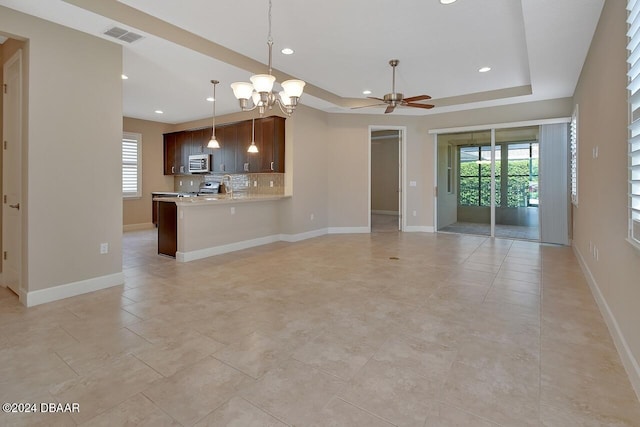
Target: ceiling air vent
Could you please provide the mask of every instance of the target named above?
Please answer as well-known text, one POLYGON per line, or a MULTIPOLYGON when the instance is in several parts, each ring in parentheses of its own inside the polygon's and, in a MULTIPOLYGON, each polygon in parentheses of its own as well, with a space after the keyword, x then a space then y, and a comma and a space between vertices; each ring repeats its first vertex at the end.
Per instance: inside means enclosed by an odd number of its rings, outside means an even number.
POLYGON ((106 30, 103 34, 112 37, 116 38, 124 42, 128 43, 132 43, 144 37, 139 34, 117 27, 113 27, 106 30))

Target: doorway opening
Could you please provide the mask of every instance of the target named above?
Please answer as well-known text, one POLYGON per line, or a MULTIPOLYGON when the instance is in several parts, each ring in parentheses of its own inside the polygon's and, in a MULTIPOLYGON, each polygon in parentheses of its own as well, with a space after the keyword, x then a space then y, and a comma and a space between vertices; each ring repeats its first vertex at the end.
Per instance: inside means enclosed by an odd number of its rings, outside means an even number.
POLYGON ((2 267, 1 271, 2 285, 7 287, 22 299, 22 212, 24 208, 21 204, 22 186, 22 56, 22 50, 18 49, 3 65, 3 85, 5 89, 2 97, 3 107, 2 133, 4 144, 2 152, 2 193, 3 197, 1 222, 2 226, 2 267))
POLYGON ((404 218, 403 211, 404 201, 402 185, 403 178, 404 137, 405 131, 404 127, 379 127, 371 126, 369 130, 370 141, 369 146, 370 159, 369 225, 370 232, 393 232, 404 231, 404 218))

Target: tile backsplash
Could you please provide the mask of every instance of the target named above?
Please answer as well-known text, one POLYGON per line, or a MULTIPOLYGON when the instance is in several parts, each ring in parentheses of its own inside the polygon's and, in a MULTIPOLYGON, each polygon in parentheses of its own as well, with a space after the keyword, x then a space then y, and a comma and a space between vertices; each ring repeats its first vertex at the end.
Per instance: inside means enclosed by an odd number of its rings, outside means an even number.
MULTIPOLYGON (((234 192, 247 194, 251 195, 255 194, 284 195, 284 173, 249 173, 247 174, 230 174, 231 178, 231 183, 234 192)), ((181 192, 197 192, 202 181, 209 181, 222 182, 223 174, 212 174, 210 175, 183 175, 174 177, 174 191, 181 192)))

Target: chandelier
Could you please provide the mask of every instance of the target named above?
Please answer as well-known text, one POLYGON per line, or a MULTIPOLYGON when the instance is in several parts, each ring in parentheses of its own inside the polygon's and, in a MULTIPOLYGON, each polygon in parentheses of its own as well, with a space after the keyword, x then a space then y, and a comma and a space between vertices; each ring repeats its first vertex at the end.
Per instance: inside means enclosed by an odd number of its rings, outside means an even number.
POLYGON ((283 90, 278 93, 273 93, 273 87, 275 82, 275 78, 272 74, 272 55, 273 39, 271 33, 271 17, 272 1, 269 0, 268 27, 268 74, 257 74, 250 77, 251 83, 243 82, 235 82, 231 84, 234 95, 239 101, 242 111, 251 111, 258 108, 260 115, 264 113, 266 108, 270 109, 276 104, 280 107, 281 111, 288 116, 292 114, 296 107, 305 85, 305 81, 293 79, 285 81, 281 83, 283 90))

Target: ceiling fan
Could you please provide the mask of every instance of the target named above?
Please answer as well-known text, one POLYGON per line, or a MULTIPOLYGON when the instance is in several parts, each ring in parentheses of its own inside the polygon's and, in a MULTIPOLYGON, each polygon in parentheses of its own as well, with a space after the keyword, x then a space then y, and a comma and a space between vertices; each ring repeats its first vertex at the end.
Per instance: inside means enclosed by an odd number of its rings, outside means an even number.
POLYGON ((389 63, 393 70, 392 91, 391 93, 385 94, 383 98, 371 97, 366 98, 382 101, 383 103, 357 107, 353 107, 353 109, 364 108, 387 105, 385 112, 385 114, 393 112, 397 106, 420 108, 427 109, 431 109, 435 105, 418 103, 415 101, 421 101, 431 99, 430 95, 421 95, 404 98, 403 94, 395 92, 395 69, 399 62, 396 58, 389 61, 389 63))

